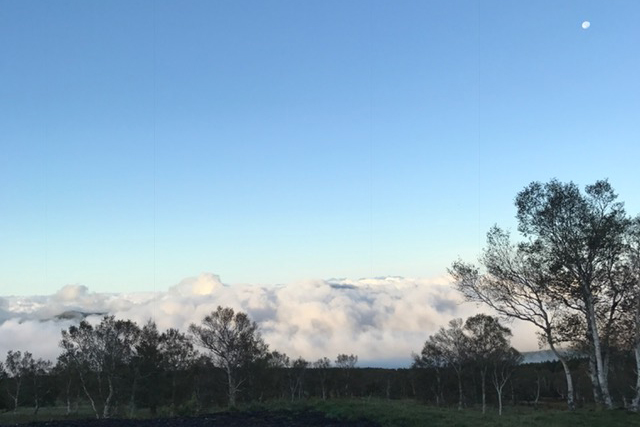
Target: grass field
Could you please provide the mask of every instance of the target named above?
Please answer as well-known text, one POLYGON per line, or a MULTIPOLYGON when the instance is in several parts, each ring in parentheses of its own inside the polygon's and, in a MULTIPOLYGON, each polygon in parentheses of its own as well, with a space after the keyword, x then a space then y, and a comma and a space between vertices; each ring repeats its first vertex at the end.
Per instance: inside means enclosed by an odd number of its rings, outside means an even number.
MULTIPOLYGON (((269 410, 274 411, 286 410, 295 413, 311 410, 319 411, 327 414, 330 418, 355 420, 364 419, 375 421, 386 427, 480 427, 487 426, 559 427, 563 426, 578 427, 623 427, 640 426, 640 415, 622 410, 607 411, 583 409, 573 412, 554 410, 536 410, 527 407, 505 408, 505 413, 500 417, 494 408, 489 408, 486 414, 474 409, 457 410, 452 408, 437 408, 410 401, 368 399, 354 399, 350 400, 311 400, 291 403, 284 401, 238 407, 239 411, 269 410)), ((36 418, 27 407, 15 413, 9 412, 0 414, 0 424, 4 425, 34 421, 62 420, 67 419, 64 408, 43 408, 36 418)), ((89 408, 82 408, 73 418, 94 418, 89 408)), ((137 418, 147 418, 150 414, 142 409, 136 414, 137 418)))
POLYGON ((536 410, 528 407, 506 408, 503 415, 499 416, 495 408, 488 408, 487 413, 483 415, 480 410, 470 409, 459 411, 452 408, 437 408, 412 401, 382 400, 355 400, 306 401, 292 404, 283 403, 267 405, 267 408, 301 410, 310 409, 324 412, 335 418, 357 419, 362 418, 373 420, 386 427, 478 427, 487 426, 559 427, 563 426, 580 427, 621 427, 640 426, 640 415, 623 410, 610 411, 581 409, 573 412, 554 410, 536 410))

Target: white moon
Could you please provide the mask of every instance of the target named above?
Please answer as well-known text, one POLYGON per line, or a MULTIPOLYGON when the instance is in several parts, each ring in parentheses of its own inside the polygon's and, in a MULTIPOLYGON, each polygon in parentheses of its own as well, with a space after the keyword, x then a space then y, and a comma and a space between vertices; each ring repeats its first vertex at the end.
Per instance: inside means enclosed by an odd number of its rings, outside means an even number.
POLYGON ((590 26, 591 25, 589 21, 584 21, 581 25, 584 30, 588 29, 590 26))

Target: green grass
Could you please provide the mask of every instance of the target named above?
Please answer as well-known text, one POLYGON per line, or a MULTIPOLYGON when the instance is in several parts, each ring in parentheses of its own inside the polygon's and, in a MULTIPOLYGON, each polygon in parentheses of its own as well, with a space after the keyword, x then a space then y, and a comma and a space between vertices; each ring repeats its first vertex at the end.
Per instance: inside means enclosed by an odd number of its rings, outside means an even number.
POLYGON ((15 412, 11 411, 0 413, 0 425, 22 423, 37 421, 62 420, 72 418, 76 419, 91 418, 96 418, 90 406, 79 408, 78 413, 71 416, 66 416, 66 407, 57 406, 59 407, 46 407, 40 408, 38 415, 33 415, 33 408, 25 407, 19 407, 15 412))
POLYGON ((438 408, 411 401, 368 399, 308 401, 293 404, 281 402, 265 405, 264 409, 318 410, 333 418, 344 419, 367 419, 375 421, 386 427, 477 427, 488 426, 505 427, 509 426, 538 427, 623 427, 640 426, 640 415, 622 410, 609 411, 584 409, 573 412, 554 410, 535 410, 531 408, 506 408, 502 416, 498 416, 496 408, 488 408, 487 413, 483 415, 480 410, 470 409, 459 411, 453 408, 438 408))
MULTIPOLYGON (((95 419, 95 414, 89 405, 84 405, 74 409, 72 413, 67 415, 65 406, 51 406, 41 407, 37 415, 33 415, 33 408, 27 407, 20 407, 15 411, 0 412, 0 425, 7 425, 34 422, 39 422, 63 420, 76 419, 95 419)), ((136 413, 135 418, 148 418, 151 416, 148 409, 139 409, 136 413)), ((114 414, 113 417, 125 417, 125 414, 114 414)))
MULTIPOLYGON (((438 408, 407 400, 353 399, 335 399, 326 401, 318 400, 309 400, 296 402, 276 401, 260 404, 243 405, 236 409, 241 411, 264 410, 289 410, 295 412, 313 410, 325 413, 331 418, 342 419, 367 419, 375 421, 386 427, 509 427, 513 426, 532 427, 625 427, 640 426, 640 415, 622 410, 611 411, 582 409, 572 412, 550 409, 535 410, 527 407, 506 407, 504 415, 498 416, 496 408, 488 408, 487 413, 483 415, 479 409, 467 409, 460 411, 453 408, 438 408)), ((11 412, 0 413, 0 424, 11 424, 35 421, 62 420, 94 417, 91 407, 80 407, 78 413, 67 416, 65 407, 44 407, 36 417, 30 408, 20 408, 15 414, 11 412)), ((147 410, 142 409, 136 414, 136 418, 146 418, 150 415, 147 410)))

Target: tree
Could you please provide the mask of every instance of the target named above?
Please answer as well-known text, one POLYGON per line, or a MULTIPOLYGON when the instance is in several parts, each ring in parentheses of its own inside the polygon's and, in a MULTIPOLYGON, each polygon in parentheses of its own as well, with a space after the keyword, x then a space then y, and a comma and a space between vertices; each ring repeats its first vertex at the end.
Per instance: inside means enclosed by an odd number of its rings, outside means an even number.
POLYGON ((503 404, 502 403, 503 389, 510 378, 517 365, 521 363, 522 357, 518 351, 511 347, 503 348, 493 354, 493 370, 492 379, 497 395, 498 399, 499 415, 502 415, 503 404))
POLYGON ((632 222, 629 228, 627 236, 627 263, 633 291, 630 299, 631 303, 630 313, 632 329, 632 347, 635 358, 636 370, 636 374, 635 395, 631 404, 631 409, 635 411, 640 411, 640 216, 637 216, 632 222))
POLYGON ((468 339, 463 330, 463 324, 462 319, 454 319, 449 322, 449 328, 441 327, 437 333, 430 336, 425 343, 421 353, 424 361, 432 361, 436 363, 442 363, 446 366, 450 367, 455 371, 458 385, 458 409, 461 410, 464 402, 464 397, 462 381, 462 375, 464 366, 468 359, 468 339))
POLYGON ((14 406, 13 410, 16 411, 19 404, 20 393, 23 381, 31 372, 34 362, 31 352, 25 352, 8 350, 5 363, 6 369, 9 375, 13 379, 14 385, 14 391, 10 391, 10 387, 7 387, 7 392, 13 400, 14 406))
POLYGON ((314 362, 312 366, 319 372, 320 381, 322 397, 323 400, 326 400, 327 396, 327 387, 326 383, 329 370, 331 367, 331 361, 327 357, 323 357, 314 362))
POLYGON ((240 387, 244 381, 240 376, 240 369, 260 357, 266 356, 267 348, 259 333, 257 324, 249 319, 248 315, 242 312, 235 313, 233 309, 220 307, 202 320, 202 325, 190 324, 189 331, 196 342, 211 353, 213 363, 225 370, 227 376, 229 404, 232 407, 236 405, 236 398, 240 387))
POLYGON ((297 395, 298 399, 302 398, 304 391, 303 389, 304 385, 304 377, 306 370, 310 363, 301 357, 299 357, 291 363, 291 367, 288 369, 289 377, 289 386, 291 394, 291 400, 293 401, 297 395))
POLYGON ((29 370, 31 376, 33 389, 34 403, 34 416, 38 413, 40 406, 40 399, 41 395, 40 391, 41 383, 40 379, 50 373, 52 367, 52 363, 50 361, 39 358, 36 360, 32 360, 29 370))
POLYGON ((455 261, 449 271, 453 278, 456 288, 462 293, 466 300, 487 305, 501 315, 521 320, 532 324, 538 328, 543 342, 550 348, 563 367, 567 389, 567 404, 570 410, 575 409, 573 381, 567 358, 558 348, 558 323, 565 310, 563 302, 550 291, 553 276, 544 254, 544 246, 539 244, 521 243, 516 246, 510 242, 510 234, 495 225, 487 234, 487 243, 479 262, 484 268, 483 272, 472 264, 461 261, 455 261))
POLYGON ((349 354, 351 355, 343 354, 339 354, 335 361, 335 366, 343 371, 345 396, 349 393, 352 372, 356 365, 358 360, 358 355, 349 354))
POLYGON ((133 417, 135 413, 136 401, 136 395, 139 387, 144 391, 140 394, 153 415, 157 414, 157 409, 162 391, 159 386, 162 366, 161 337, 158 331, 156 323, 150 318, 140 331, 137 339, 134 345, 134 352, 132 356, 130 369, 132 373, 133 380, 131 388, 130 403, 130 416, 133 417))
POLYGON ((486 379, 487 373, 491 365, 502 358, 509 350, 509 337, 512 335, 510 329, 505 327, 500 324, 497 318, 484 314, 479 314, 467 319, 464 324, 464 330, 468 337, 469 357, 479 369, 481 380, 482 406, 482 412, 486 413, 486 379))
POLYGON ((198 357, 198 353, 194 348, 190 338, 176 329, 170 328, 161 335, 160 340, 161 363, 164 370, 170 373, 171 379, 171 414, 175 416, 176 402, 176 391, 178 374, 185 372, 194 364, 198 357))
POLYGON ((614 407, 608 385, 608 368, 605 362, 606 345, 602 341, 600 312, 612 317, 620 301, 624 296, 625 289, 618 288, 614 273, 622 259, 624 248, 624 237, 629 224, 623 203, 616 202, 617 196, 608 181, 599 181, 586 187, 584 195, 574 183, 565 184, 553 180, 545 184, 533 182, 516 196, 518 229, 529 241, 544 248, 545 262, 549 265, 554 276, 550 290, 561 298, 567 307, 579 311, 584 315, 588 340, 595 363, 597 386, 607 408, 614 407))
POLYGON ((67 416, 71 414, 71 390, 75 378, 74 374, 75 370, 75 366, 68 353, 64 352, 58 356, 56 364, 54 368, 54 373, 59 381, 63 382, 62 387, 64 391, 64 399, 66 403, 66 414, 67 416))
POLYGON ((432 388, 436 401, 436 405, 439 406, 445 402, 442 381, 442 370, 447 367, 447 363, 441 351, 438 347, 427 341, 423 347, 420 355, 414 354, 413 357, 414 361, 412 365, 413 368, 431 369, 435 374, 436 381, 431 383, 432 388))
POLYGON ((111 414, 112 404, 117 391, 116 379, 119 368, 130 363, 134 353, 134 347, 139 333, 139 329, 136 324, 128 320, 116 320, 114 316, 105 316, 95 328, 84 320, 77 326, 70 326, 67 331, 63 330, 60 344, 65 354, 75 367, 79 375, 83 390, 88 399, 97 418, 101 416, 96 405, 97 398, 101 400, 103 418, 109 418, 111 414), (88 375, 94 375, 99 389, 92 393, 89 389, 88 375), (103 390, 105 380, 107 389, 103 390))

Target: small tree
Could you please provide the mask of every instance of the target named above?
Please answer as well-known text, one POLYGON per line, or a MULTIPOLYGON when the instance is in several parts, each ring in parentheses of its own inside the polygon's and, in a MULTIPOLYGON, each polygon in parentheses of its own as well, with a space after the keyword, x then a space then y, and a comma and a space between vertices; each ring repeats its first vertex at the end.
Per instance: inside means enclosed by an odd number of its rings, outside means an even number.
POLYGON ((476 266, 460 261, 455 261, 449 271, 457 288, 464 296, 467 301, 482 303, 492 308, 501 315, 521 320, 534 325, 539 329, 542 340, 552 351, 561 363, 564 371, 567 388, 567 405, 570 410, 575 410, 573 381, 567 358, 558 348, 558 323, 565 311, 563 305, 547 290, 553 278, 541 252, 545 249, 539 245, 522 243, 516 246, 511 243, 509 233, 495 226, 487 233, 487 244, 480 262, 486 270, 482 273, 476 266))
POLYGON ((441 350, 438 347, 427 341, 419 355, 413 354, 414 361, 412 365, 413 368, 422 368, 430 370, 435 373, 436 382, 431 382, 431 388, 434 394, 437 406, 439 406, 445 402, 442 381, 442 370, 447 366, 447 362, 444 357, 441 350))
POLYGON ((327 393, 327 377, 329 370, 331 367, 331 362, 328 358, 324 357, 320 359, 313 363, 313 368, 317 370, 319 374, 321 387, 322 399, 326 401, 327 393))
POLYGON ((130 405, 130 416, 133 417, 135 413, 137 394, 139 388, 142 389, 141 395, 153 415, 157 414, 157 409, 162 391, 161 387, 159 387, 162 367, 161 338, 155 322, 150 318, 140 331, 138 338, 134 346, 134 352, 130 369, 132 372, 133 380, 131 388, 130 405))
POLYGON ((58 356, 54 371, 55 375, 62 384, 62 388, 64 391, 64 398, 66 405, 66 414, 67 416, 71 414, 71 390, 74 383, 75 376, 74 374, 76 370, 75 366, 68 353, 64 352, 58 356))
POLYGON ((265 357, 267 350, 267 346, 262 339, 259 333, 257 324, 249 319, 248 315, 242 312, 235 313, 233 309, 220 307, 202 320, 202 325, 190 324, 189 331, 197 343, 210 352, 215 365, 223 368, 227 374, 229 406, 234 407, 236 403, 236 398, 244 379, 240 377, 240 369, 260 357, 265 357))
POLYGON ((95 401, 99 398, 102 405, 102 418, 110 418, 112 406, 117 390, 116 378, 119 368, 131 362, 134 352, 134 347, 140 330, 135 323, 127 320, 117 320, 112 316, 105 316, 95 328, 84 320, 77 326, 70 326, 67 331, 63 330, 60 345, 69 361, 74 365, 79 375, 83 390, 88 399, 97 418, 101 416, 95 401), (91 393, 87 376, 94 375, 98 384, 98 390, 91 393), (107 390, 102 390, 105 380, 107 390))
POLYGON ((0 385, 4 381, 7 375, 6 371, 5 371, 3 362, 1 360, 0 362, 0 385))
POLYGON ((425 360, 437 360, 450 367, 455 371, 457 379, 459 400, 458 401, 458 409, 462 410, 464 399, 462 380, 463 368, 468 359, 469 352, 468 339, 463 330, 463 324, 462 319, 454 319, 449 322, 449 328, 442 328, 435 334, 429 337, 422 350, 422 354, 425 360))
POLYGON ((291 366, 288 370, 289 376, 289 386, 291 394, 291 400, 293 401, 297 395, 298 399, 300 399, 304 392, 303 388, 304 384, 304 378, 306 370, 310 364, 304 358, 300 357, 298 359, 294 360, 291 366))
POLYGON ((464 329, 469 338, 468 344, 469 348, 469 357, 479 369, 481 380, 482 404, 482 412, 486 413, 486 376, 491 364, 501 357, 509 348, 509 337, 512 335, 510 330, 500 324, 497 318, 483 314, 479 314, 469 318, 465 322, 464 329))
POLYGON ((160 338, 160 343, 161 361, 163 369, 169 373, 171 377, 171 414, 175 416, 176 402, 176 391, 178 374, 185 372, 194 364, 198 357, 198 353, 194 348, 190 338, 176 329, 170 328, 163 333, 160 338))
POLYGON ((344 384, 345 396, 349 393, 350 389, 351 375, 354 368, 357 363, 358 359, 357 355, 349 354, 351 355, 343 354, 339 354, 336 359, 335 366, 340 369, 343 373, 344 379, 344 384))
POLYGON ((49 374, 52 368, 52 364, 50 361, 39 358, 36 360, 32 360, 32 363, 29 369, 31 376, 33 389, 34 403, 34 416, 38 413, 40 406, 40 401, 41 393, 40 394, 41 381, 40 380, 44 377, 49 374))
POLYGON ((8 350, 6 358, 6 369, 9 375, 12 379, 14 383, 14 387, 13 391, 7 386, 7 392, 12 399, 14 404, 14 412, 18 409, 20 393, 24 378, 29 375, 34 364, 34 361, 31 353, 27 352, 16 351, 8 350))
POLYGON ((518 364, 520 364, 522 357, 518 351, 511 347, 493 353, 493 366, 492 381, 497 393, 498 401, 499 415, 502 415, 503 403, 502 404, 503 388, 511 377, 513 372, 518 364))

